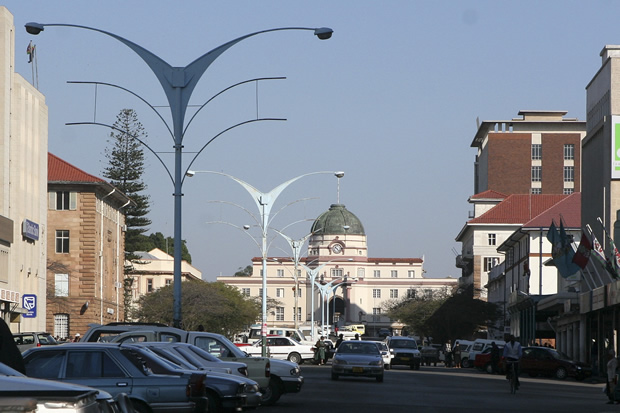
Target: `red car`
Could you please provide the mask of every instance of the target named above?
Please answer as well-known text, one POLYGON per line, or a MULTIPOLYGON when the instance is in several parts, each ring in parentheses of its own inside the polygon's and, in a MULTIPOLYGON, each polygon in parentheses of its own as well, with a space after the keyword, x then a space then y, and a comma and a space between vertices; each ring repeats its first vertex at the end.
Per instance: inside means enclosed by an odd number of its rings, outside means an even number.
MULTIPOLYGON (((493 372, 491 364, 491 347, 486 349, 481 353, 477 354, 474 361, 474 367, 482 371, 486 371, 487 373, 492 374, 493 372)), ((498 364, 498 371, 503 373, 502 364, 502 358, 503 346, 499 346, 500 360, 498 364)))

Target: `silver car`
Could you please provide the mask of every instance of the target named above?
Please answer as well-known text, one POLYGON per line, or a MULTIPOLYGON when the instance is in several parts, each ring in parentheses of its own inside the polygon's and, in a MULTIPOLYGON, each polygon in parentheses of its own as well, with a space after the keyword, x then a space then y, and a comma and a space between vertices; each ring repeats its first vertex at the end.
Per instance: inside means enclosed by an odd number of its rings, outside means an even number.
POLYGON ((384 376, 384 363, 383 358, 376 344, 369 341, 350 340, 348 341, 343 341, 339 346, 333 358, 331 374, 332 380, 337 380, 341 376, 351 376, 374 377, 379 382, 383 382, 384 376))

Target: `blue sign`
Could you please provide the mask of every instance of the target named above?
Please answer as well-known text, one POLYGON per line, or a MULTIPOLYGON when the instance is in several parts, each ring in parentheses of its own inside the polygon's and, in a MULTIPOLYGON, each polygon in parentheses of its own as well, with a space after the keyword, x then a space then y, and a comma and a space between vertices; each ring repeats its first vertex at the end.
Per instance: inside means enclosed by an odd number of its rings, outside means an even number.
POLYGON ((21 315, 25 318, 35 318, 37 313, 37 300, 36 295, 32 294, 23 294, 22 297, 22 307, 27 310, 27 313, 21 315))
POLYGON ((38 224, 27 219, 25 219, 22 224, 22 232, 23 236, 27 238, 35 241, 39 240, 39 226, 38 224))

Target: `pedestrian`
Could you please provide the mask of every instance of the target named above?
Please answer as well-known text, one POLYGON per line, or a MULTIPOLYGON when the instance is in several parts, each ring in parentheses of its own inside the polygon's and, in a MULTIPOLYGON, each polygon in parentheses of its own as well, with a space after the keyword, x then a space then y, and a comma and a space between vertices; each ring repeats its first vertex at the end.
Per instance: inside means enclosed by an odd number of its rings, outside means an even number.
POLYGON ((359 334, 356 333, 354 337, 354 340, 359 340, 360 338, 359 339, 359 334))
POLYGON ((452 366, 452 349, 451 340, 448 340, 444 345, 444 363, 447 368, 453 367, 452 366))
POLYGON ((80 340, 80 333, 76 333, 74 338, 73 341, 74 342, 79 342, 80 340))
POLYGON ((3 318, 0 318, 0 362, 1 362, 25 375, 26 371, 25 366, 20 350, 18 348, 11 331, 8 325, 3 318))
POLYGON ((510 364, 512 364, 516 380, 516 389, 518 389, 520 385, 519 378, 519 364, 522 357, 522 348, 521 344, 517 341, 514 335, 510 335, 509 340, 505 343, 503 351, 503 355, 506 362, 506 378, 510 380, 510 364))
POLYGON ((491 352, 490 350, 491 356, 491 365, 492 373, 495 374, 498 372, 498 368, 499 364, 500 356, 499 348, 494 341, 491 344, 491 352))
POLYGON ((616 384, 617 385, 617 380, 616 371, 618 367, 618 361, 615 356, 615 352, 613 349, 609 349, 607 356, 608 360, 607 365, 607 376, 606 387, 605 391, 608 398, 607 404, 619 403, 614 396, 616 384))
POLYGON ((315 360, 319 365, 323 365, 325 364, 326 352, 326 345, 324 341, 325 337, 321 336, 319 340, 316 342, 315 347, 315 360))
POLYGON ((335 344, 335 348, 337 349, 342 342, 343 340, 343 334, 341 334, 343 333, 339 334, 338 338, 335 344))
POLYGON ((453 349, 453 355, 452 353, 453 363, 455 368, 460 368, 461 366, 461 356, 460 345, 458 341, 455 341, 455 343, 453 349))

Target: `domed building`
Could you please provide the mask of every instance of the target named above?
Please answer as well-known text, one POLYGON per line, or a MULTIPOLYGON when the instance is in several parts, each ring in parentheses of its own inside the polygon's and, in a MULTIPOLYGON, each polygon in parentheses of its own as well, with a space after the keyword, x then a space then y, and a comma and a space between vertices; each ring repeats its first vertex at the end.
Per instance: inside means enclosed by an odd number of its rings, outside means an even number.
MULTIPOLYGON (((458 284, 456 278, 432 278, 424 276, 424 258, 369 258, 366 233, 360 219, 341 204, 333 204, 315 219, 311 227, 306 254, 297 261, 290 257, 269 257, 267 261, 267 298, 275 300, 275 308, 268 309, 268 325, 279 327, 306 327, 309 332, 313 322, 316 330, 324 326, 340 326, 348 324, 365 324, 367 335, 372 336, 381 328, 388 328, 398 334, 403 326, 381 314, 384 301, 396 300, 425 293, 430 290, 450 289, 458 284)), ((262 293, 262 257, 253 257, 253 274, 249 276, 236 276, 218 277, 217 280, 239 288, 245 296, 260 297, 262 293)), ((302 240, 289 240, 289 243, 303 244, 302 240)))

